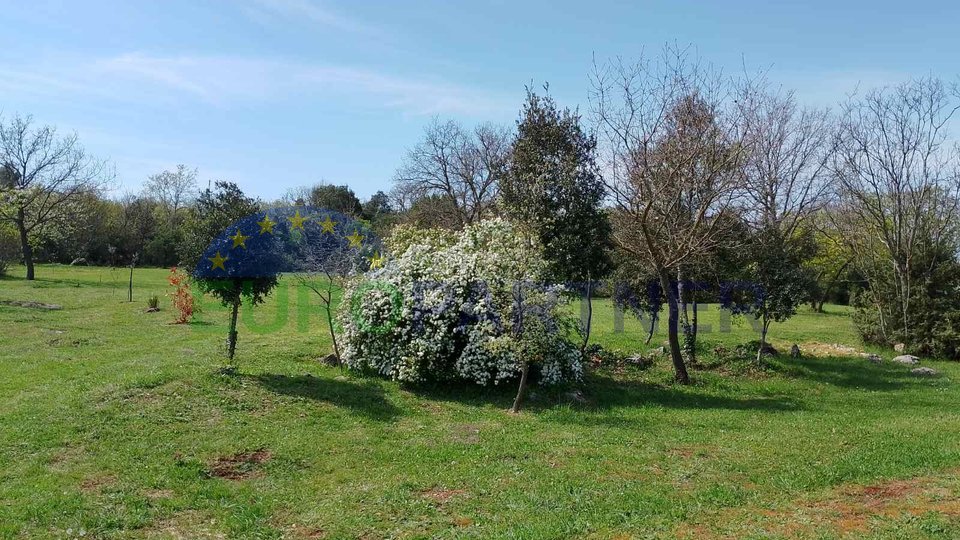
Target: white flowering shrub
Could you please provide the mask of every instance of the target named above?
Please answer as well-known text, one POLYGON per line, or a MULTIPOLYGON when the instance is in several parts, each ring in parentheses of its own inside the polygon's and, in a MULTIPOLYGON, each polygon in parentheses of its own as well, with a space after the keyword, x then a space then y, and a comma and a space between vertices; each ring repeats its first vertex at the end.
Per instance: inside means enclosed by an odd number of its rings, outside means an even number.
POLYGON ((496 384, 517 377, 525 360, 530 362, 541 383, 549 384, 579 379, 582 373, 579 350, 566 339, 575 321, 562 308, 562 288, 542 286, 546 265, 539 247, 525 238, 508 222, 499 219, 482 222, 457 233, 442 233, 404 228, 389 244, 393 249, 393 257, 384 267, 367 273, 347 288, 339 315, 346 364, 354 369, 373 370, 392 379, 411 382, 467 380, 483 385, 496 384))

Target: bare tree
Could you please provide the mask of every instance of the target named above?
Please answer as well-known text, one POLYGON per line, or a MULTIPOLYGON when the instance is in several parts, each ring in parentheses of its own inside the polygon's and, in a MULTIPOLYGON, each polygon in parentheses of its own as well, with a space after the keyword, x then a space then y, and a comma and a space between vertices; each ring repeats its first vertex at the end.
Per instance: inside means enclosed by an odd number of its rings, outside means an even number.
POLYGON ((740 88, 737 102, 745 122, 747 142, 750 150, 743 170, 745 177, 744 188, 750 202, 747 206, 747 222, 756 227, 776 227, 785 237, 790 237, 805 220, 823 207, 830 192, 833 177, 829 168, 829 161, 834 140, 830 116, 827 111, 805 108, 798 105, 793 92, 770 88, 766 81, 745 81, 740 88))
POLYGON ((175 223, 179 215, 179 211, 195 198, 197 191, 197 180, 198 172, 196 168, 191 169, 181 163, 174 171, 165 171, 150 176, 144 186, 145 192, 156 200, 167 213, 167 217, 171 222, 175 223))
POLYGON ((829 114, 825 111, 803 108, 797 104, 793 92, 770 88, 769 84, 763 79, 742 81, 737 100, 743 118, 749 152, 743 168, 746 202, 742 218, 753 230, 753 248, 749 273, 756 284, 763 288, 753 313, 760 322, 760 343, 757 354, 758 363, 766 352, 768 331, 773 320, 781 322, 795 314, 797 308, 807 296, 806 275, 798 263, 812 255, 804 236, 797 233, 800 227, 808 224, 809 218, 825 204, 832 177, 829 168, 833 137, 829 114))
POLYGON ((725 218, 735 212, 735 203, 741 182, 740 168, 745 156, 745 133, 739 108, 734 105, 729 85, 722 76, 689 60, 686 52, 667 48, 658 63, 641 60, 629 65, 619 60, 594 69, 591 107, 603 145, 608 153, 606 183, 615 205, 612 217, 614 243, 625 252, 653 270, 660 280, 669 307, 668 338, 677 381, 686 384, 689 380, 678 337, 679 297, 673 280, 682 284, 684 268, 695 264, 727 237, 726 229, 734 220, 725 218))
POLYGON ((35 277, 34 257, 30 241, 31 236, 56 219, 79 199, 102 188, 113 177, 105 162, 88 156, 80 144, 76 134, 58 136, 55 128, 51 126, 34 127, 32 117, 13 116, 9 121, 0 121, 0 219, 11 222, 18 231, 27 279, 32 281, 35 277))
POLYGON ((435 119, 426 127, 423 140, 410 150, 395 176, 394 198, 411 206, 416 200, 438 195, 448 201, 452 220, 460 227, 478 221, 488 215, 496 197, 499 177, 504 173, 511 141, 509 133, 506 129, 490 124, 480 125, 471 132, 467 131, 458 123, 451 121, 443 122, 435 119))
MULTIPOLYGON (((908 339, 914 333, 911 298, 917 285, 927 278, 944 256, 955 248, 960 190, 960 147, 950 144, 948 129, 952 119, 960 107, 960 96, 941 80, 926 78, 870 92, 859 98, 853 98, 844 105, 836 143, 837 153, 832 165, 839 182, 842 207, 835 215, 837 225, 851 250, 859 270, 874 284, 882 279, 879 273, 892 269, 893 298, 874 297, 883 336, 891 339, 896 332, 908 339), (891 321, 883 306, 892 302, 895 306, 891 321)), ((872 286, 868 294, 878 294, 881 288, 872 286)))

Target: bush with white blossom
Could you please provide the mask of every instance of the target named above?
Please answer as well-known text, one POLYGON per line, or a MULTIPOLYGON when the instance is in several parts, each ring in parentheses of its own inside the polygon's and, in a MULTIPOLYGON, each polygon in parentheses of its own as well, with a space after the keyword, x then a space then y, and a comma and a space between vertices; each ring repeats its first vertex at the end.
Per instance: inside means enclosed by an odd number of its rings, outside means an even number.
POLYGON ((546 266, 539 246, 520 234, 513 224, 496 218, 473 225, 456 234, 405 227, 396 230, 389 244, 394 256, 384 267, 367 273, 345 290, 340 316, 347 365, 354 369, 371 370, 394 379, 408 382, 468 380, 482 385, 496 384, 518 377, 524 361, 530 362, 541 383, 550 384, 579 379, 582 373, 580 351, 566 338, 576 322, 563 308, 563 288, 543 285, 546 266))

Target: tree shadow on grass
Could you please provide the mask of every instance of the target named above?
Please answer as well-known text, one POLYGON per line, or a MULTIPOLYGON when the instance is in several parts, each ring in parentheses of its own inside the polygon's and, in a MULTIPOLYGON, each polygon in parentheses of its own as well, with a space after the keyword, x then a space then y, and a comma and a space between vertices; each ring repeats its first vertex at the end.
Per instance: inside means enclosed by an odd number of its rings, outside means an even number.
MULTIPOLYGON (((532 386, 522 408, 526 411, 536 413, 568 410, 571 406, 580 418, 573 420, 569 414, 549 415, 544 419, 564 422, 573 421, 583 423, 621 425, 631 420, 610 416, 610 409, 651 406, 678 409, 718 409, 766 412, 786 412, 800 410, 802 405, 790 396, 776 395, 757 395, 744 397, 717 395, 696 386, 664 385, 643 381, 617 378, 605 373, 594 372, 586 376, 584 384, 573 386, 545 387, 532 386), (570 396, 579 388, 583 393, 575 399, 570 396), (592 411, 604 415, 591 415, 592 411), (585 418, 582 413, 589 413, 585 418)), ((507 409, 511 406, 517 390, 516 381, 510 381, 496 387, 487 388, 464 384, 455 386, 421 385, 406 388, 422 398, 479 407, 488 406, 507 409)))
POLYGON ((802 379, 843 388, 876 391, 898 391, 920 383, 917 377, 911 376, 907 368, 887 361, 881 364, 874 364, 863 358, 831 357, 804 357, 796 360, 779 359, 770 363, 770 368, 788 378, 802 379))
POLYGON ((379 384, 346 380, 342 381, 305 375, 295 376, 272 374, 263 374, 247 377, 265 388, 277 394, 325 402, 343 408, 372 420, 387 422, 397 419, 402 411, 389 401, 383 389, 379 384))

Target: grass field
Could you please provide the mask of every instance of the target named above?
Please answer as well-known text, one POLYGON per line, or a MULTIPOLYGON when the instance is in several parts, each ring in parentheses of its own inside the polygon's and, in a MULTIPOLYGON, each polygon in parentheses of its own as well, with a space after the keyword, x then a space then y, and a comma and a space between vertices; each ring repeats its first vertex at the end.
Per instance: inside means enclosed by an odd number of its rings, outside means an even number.
MULTIPOLYGON (((161 313, 144 313, 147 295, 167 293, 165 270, 137 270, 134 303, 127 303, 125 270, 41 266, 33 284, 14 277, 0 280, 0 300, 24 300, 62 304, 58 311, 0 305, 0 537, 5 538, 754 538, 960 538, 960 364, 924 360, 942 375, 924 379, 889 361, 877 366, 857 357, 830 356, 772 359, 766 369, 746 369, 706 360, 689 387, 672 385, 668 360, 647 369, 602 369, 589 375, 582 388, 587 403, 571 402, 564 389, 537 391, 521 415, 506 414, 515 389, 411 388, 322 366, 316 360, 329 352, 322 324, 289 279, 267 304, 242 320, 236 375, 219 374, 227 314, 208 301, 194 325, 170 325, 173 315, 164 297, 161 313)), ((828 314, 803 313, 772 330, 774 344, 815 350, 814 343, 859 346, 844 307, 828 306, 828 314)), ((610 303, 599 301, 594 335, 600 344, 630 352, 643 351, 641 325, 627 317, 623 333, 616 332, 610 303)), ((702 318, 714 328, 703 336, 706 351, 755 339, 747 322, 737 321, 725 332, 716 309, 708 309, 702 318)))

